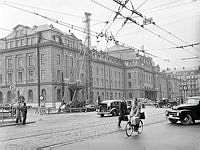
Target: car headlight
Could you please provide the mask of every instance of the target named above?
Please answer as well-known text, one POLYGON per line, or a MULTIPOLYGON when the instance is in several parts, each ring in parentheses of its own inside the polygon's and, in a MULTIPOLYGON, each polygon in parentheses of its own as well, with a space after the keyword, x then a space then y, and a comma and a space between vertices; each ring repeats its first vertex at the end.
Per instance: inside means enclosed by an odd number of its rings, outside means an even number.
POLYGON ((181 115, 180 114, 180 112, 177 112, 177 116, 181 115))
POLYGON ((168 116, 169 111, 167 109, 165 112, 166 117, 167 116, 168 116))

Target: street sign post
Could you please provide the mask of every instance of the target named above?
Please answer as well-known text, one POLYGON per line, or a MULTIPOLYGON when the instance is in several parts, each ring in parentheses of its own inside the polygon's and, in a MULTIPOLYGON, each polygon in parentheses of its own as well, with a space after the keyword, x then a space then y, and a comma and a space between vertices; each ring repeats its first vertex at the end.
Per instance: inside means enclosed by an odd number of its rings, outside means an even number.
POLYGON ((9 87, 9 90, 13 92, 16 90, 16 86, 13 82, 9 87))

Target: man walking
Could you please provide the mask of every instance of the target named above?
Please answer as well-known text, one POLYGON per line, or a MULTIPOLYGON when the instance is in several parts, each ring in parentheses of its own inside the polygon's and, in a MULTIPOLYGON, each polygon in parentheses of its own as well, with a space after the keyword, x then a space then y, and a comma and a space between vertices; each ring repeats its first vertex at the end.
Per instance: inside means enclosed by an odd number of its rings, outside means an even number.
POLYGON ((21 122, 21 106, 20 101, 17 102, 16 111, 16 123, 21 122))
POLYGON ((125 119, 125 115, 127 115, 127 105, 125 100, 124 100, 120 103, 119 108, 119 110, 120 114, 118 120, 118 127, 120 127, 121 121, 125 119))
POLYGON ((21 108, 22 116, 23 120, 22 123, 25 124, 26 124, 27 114, 27 107, 25 101, 23 105, 21 108))

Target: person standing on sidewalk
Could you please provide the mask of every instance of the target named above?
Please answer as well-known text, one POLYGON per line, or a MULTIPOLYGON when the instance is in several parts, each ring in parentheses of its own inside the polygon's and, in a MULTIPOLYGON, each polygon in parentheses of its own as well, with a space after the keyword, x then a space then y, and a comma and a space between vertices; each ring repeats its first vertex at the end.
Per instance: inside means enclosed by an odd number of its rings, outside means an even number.
POLYGON ((120 127, 121 121, 124 120, 125 116, 126 114, 127 116, 127 105, 125 100, 124 100, 120 103, 119 108, 119 112, 120 114, 118 120, 118 127, 120 127))
POLYGON ((23 122, 21 123, 26 124, 27 114, 27 107, 25 102, 24 102, 22 107, 21 108, 22 115, 23 121, 23 122))
POLYGON ((21 119, 21 105, 19 100, 16 107, 16 123, 23 121, 21 119))

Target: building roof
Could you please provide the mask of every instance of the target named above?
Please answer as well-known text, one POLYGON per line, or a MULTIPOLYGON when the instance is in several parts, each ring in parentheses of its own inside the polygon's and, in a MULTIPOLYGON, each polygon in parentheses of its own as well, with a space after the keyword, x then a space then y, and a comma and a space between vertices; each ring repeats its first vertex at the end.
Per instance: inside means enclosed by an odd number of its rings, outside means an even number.
POLYGON ((131 48, 123 45, 117 44, 109 48, 108 54, 114 57, 116 57, 124 60, 135 59, 137 58, 136 53, 134 50, 134 49, 131 48))

